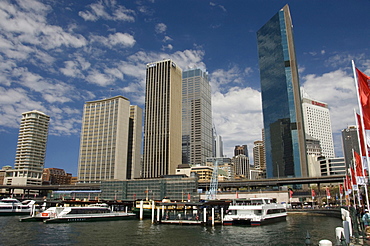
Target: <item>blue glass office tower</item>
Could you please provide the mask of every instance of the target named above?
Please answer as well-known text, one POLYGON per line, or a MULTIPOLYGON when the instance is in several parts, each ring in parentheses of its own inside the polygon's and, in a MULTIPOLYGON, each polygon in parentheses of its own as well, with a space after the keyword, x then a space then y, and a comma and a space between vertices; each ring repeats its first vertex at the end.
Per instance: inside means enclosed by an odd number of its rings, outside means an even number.
POLYGON ((267 178, 282 177, 303 177, 307 176, 307 163, 305 139, 299 81, 294 45, 293 36, 292 24, 288 5, 286 5, 263 26, 257 33, 260 75, 265 137, 266 163, 267 178))

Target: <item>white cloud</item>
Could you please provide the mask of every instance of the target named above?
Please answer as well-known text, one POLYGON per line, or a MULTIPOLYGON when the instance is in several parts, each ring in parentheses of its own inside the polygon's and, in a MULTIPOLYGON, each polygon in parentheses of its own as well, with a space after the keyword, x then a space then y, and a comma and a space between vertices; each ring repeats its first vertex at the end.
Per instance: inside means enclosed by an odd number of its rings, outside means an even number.
POLYGON ((95 84, 101 86, 107 86, 113 84, 115 80, 110 74, 105 74, 100 72, 95 69, 92 70, 88 72, 88 76, 86 77, 86 81, 88 81, 90 83, 95 84))
POLYGON ((212 95, 213 120, 216 128, 217 134, 222 136, 224 144, 224 154, 230 157, 233 157, 233 147, 236 145, 247 144, 250 150, 253 148, 253 142, 262 139, 262 135, 261 131, 262 127, 262 114, 261 97, 260 92, 248 87, 244 88, 234 87, 224 94, 218 91, 212 95))
POLYGON ((155 27, 156 34, 157 33, 163 33, 167 30, 167 26, 163 23, 158 23, 155 27))
POLYGON ((316 75, 310 74, 302 77, 303 84, 302 86, 307 94, 313 99, 327 103, 329 107, 335 144, 336 153, 342 153, 342 145, 340 136, 341 130, 346 128, 349 125, 355 124, 354 109, 358 108, 356 96, 356 91, 353 77, 354 76, 340 69, 321 75, 316 75))
POLYGON ((121 5, 117 5, 115 0, 106 0, 104 1, 99 1, 95 3, 89 5, 86 7, 90 10, 82 11, 80 11, 79 14, 85 21, 96 21, 101 18, 101 19, 119 21, 134 22, 135 11, 128 9, 121 5))
POLYGON ((107 37, 95 35, 92 35, 90 38, 92 42, 98 42, 108 47, 111 47, 117 45, 121 45, 124 47, 133 47, 136 42, 133 36, 129 34, 125 33, 114 33, 116 34, 111 34, 107 37))

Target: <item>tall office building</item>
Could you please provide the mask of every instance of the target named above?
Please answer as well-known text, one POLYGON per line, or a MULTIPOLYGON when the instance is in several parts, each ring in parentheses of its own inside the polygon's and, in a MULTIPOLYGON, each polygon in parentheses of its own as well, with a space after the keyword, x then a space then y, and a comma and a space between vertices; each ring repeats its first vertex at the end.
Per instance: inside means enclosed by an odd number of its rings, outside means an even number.
POLYGON ((305 133, 304 129, 299 80, 294 46, 292 24, 288 5, 286 5, 263 26, 257 33, 260 74, 265 138, 266 165, 268 178, 277 177, 307 177, 307 163, 305 133))
POLYGON ((139 113, 135 114, 130 114, 130 103, 128 99, 122 96, 116 96, 111 98, 88 102, 85 103, 82 124, 79 159, 78 174, 78 181, 84 183, 95 183, 110 179, 124 180, 133 178, 133 170, 140 169, 140 159, 137 159, 137 153, 140 153, 141 141, 137 141, 142 132, 138 126, 142 124, 140 111, 137 107, 133 107, 139 113))
POLYGON ((310 99, 307 97, 302 97, 302 104, 304 119, 304 123, 306 134, 320 141, 321 151, 322 151, 322 155, 328 158, 333 158, 335 157, 333 140, 330 115, 329 109, 327 104, 325 103, 310 99))
POLYGON ((223 145, 222 136, 220 135, 216 135, 214 140, 215 144, 214 143, 215 147, 215 154, 214 152, 215 156, 213 157, 223 157, 223 145))
POLYGON ((129 129, 128 153, 127 164, 127 179, 141 178, 141 155, 142 133, 142 116, 143 112, 141 108, 135 105, 130 106, 129 129))
POLYGON ((259 140, 254 142, 253 153, 254 163, 254 167, 255 169, 259 169, 266 170, 265 156, 264 143, 263 141, 259 140))
POLYGON ((199 69, 190 69, 192 70, 183 71, 182 76, 182 164, 197 165, 195 164, 205 165, 206 158, 212 156, 212 119, 211 96, 211 89, 208 78, 208 73, 199 69))
POLYGON ((14 170, 8 170, 6 179, 4 184, 11 185, 42 185, 42 177, 46 152, 46 146, 47 142, 50 117, 42 112, 35 110, 23 113, 22 113, 16 153, 14 170))
POLYGON ((248 149, 247 145, 237 145, 236 147, 235 145, 234 152, 234 156, 235 156, 242 155, 240 154, 247 156, 245 157, 249 157, 248 153, 248 149))
POLYGON ((351 162, 353 158, 352 150, 357 151, 355 152, 360 153, 359 146, 358 134, 357 127, 355 126, 348 126, 347 128, 342 130, 342 141, 345 164, 347 168, 351 166, 351 162))
POLYGON ((181 114, 182 110, 182 70, 171 60, 165 60, 147 64, 146 73, 145 119, 144 128, 144 146, 143 161, 142 178, 156 178, 165 175, 176 173, 176 168, 181 162, 182 148, 181 150, 182 138, 182 129, 181 124, 182 118, 181 114))

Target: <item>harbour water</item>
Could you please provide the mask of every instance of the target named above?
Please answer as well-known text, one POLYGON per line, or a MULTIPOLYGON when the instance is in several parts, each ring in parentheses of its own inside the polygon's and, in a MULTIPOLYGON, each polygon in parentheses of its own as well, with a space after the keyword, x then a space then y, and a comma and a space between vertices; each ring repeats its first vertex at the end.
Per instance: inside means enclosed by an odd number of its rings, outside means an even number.
POLYGON ((318 245, 319 240, 326 239, 332 241, 335 245, 335 228, 343 225, 339 218, 313 215, 290 214, 285 221, 258 227, 225 226, 205 227, 202 226, 172 225, 165 224, 153 225, 150 220, 140 220, 100 222, 84 222, 53 224, 45 224, 41 222, 18 222, 19 216, 0 217, 0 245, 114 245, 179 245, 183 246, 188 245, 192 246, 201 245, 241 245, 288 246, 305 245, 306 232, 310 232, 312 245, 318 245))

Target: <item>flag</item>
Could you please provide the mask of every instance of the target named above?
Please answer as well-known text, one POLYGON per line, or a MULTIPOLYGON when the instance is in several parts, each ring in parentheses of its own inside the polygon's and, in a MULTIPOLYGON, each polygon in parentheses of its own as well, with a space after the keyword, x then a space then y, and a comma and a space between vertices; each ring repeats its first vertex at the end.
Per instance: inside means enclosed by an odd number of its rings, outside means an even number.
POLYGON ((343 184, 339 184, 339 188, 340 196, 344 195, 343 194, 343 184))
POLYGON ((293 192, 290 188, 289 193, 290 198, 292 198, 294 192, 293 192))
MULTIPOLYGON (((362 162, 364 170, 368 170, 367 159, 366 153, 368 153, 368 156, 370 156, 368 151, 369 149, 368 147, 367 149, 364 140, 363 129, 362 124, 361 117, 359 114, 355 114, 357 115, 357 126, 359 139, 359 143, 362 155, 362 162)), ((366 174, 365 176, 367 176, 366 174)))
POLYGON ((239 198, 238 193, 238 191, 236 191, 236 198, 239 198))
POLYGON ((365 179, 361 162, 362 162, 360 155, 355 151, 354 150, 355 162, 356 173, 355 171, 357 183, 360 185, 365 185, 365 179))
POLYGON ((350 179, 348 175, 347 174, 345 179, 344 186, 345 184, 346 195, 347 195, 351 194, 352 190, 352 185, 350 179))
POLYGON ((330 199, 332 197, 330 195, 330 191, 328 187, 326 187, 326 193, 327 199, 330 199))
POLYGON ((360 104, 362 108, 362 112, 364 120, 364 126, 366 130, 370 130, 370 86, 369 88, 370 77, 361 72, 360 70, 356 68, 358 84, 358 88, 359 92, 358 91, 359 96, 360 104))
POLYGON ((311 189, 311 193, 312 199, 316 196, 315 191, 316 190, 311 189))

